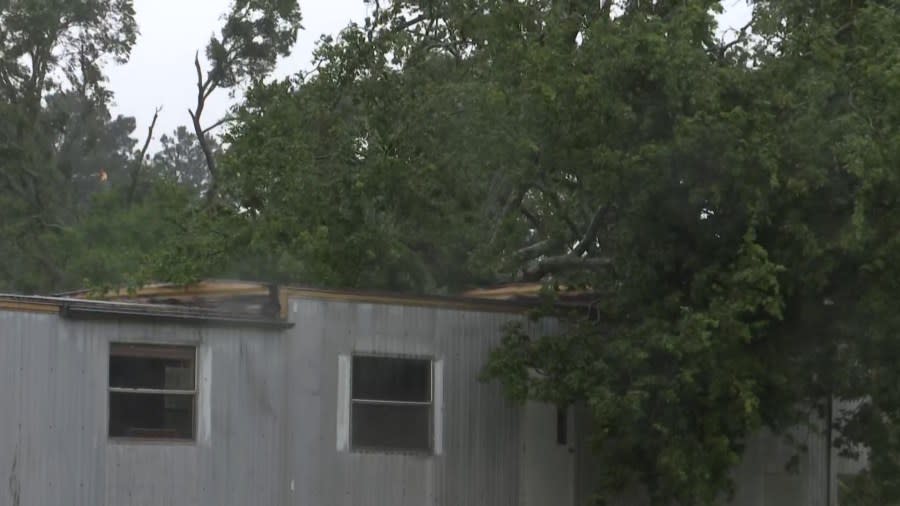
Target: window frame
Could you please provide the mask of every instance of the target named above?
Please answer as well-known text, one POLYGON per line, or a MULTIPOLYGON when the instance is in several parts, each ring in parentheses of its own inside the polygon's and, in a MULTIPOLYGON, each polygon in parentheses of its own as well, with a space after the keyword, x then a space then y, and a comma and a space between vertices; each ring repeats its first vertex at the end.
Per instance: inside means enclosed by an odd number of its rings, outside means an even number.
POLYGON ((199 346, 194 343, 182 343, 164 342, 166 343, 135 341, 110 341, 107 355, 106 394, 107 413, 106 420, 106 434, 109 441, 117 443, 194 445, 198 441, 199 415, 198 411, 200 390, 199 385, 200 378, 199 369, 199 346), (111 397, 112 393, 143 395, 167 395, 190 396, 192 409, 191 432, 191 437, 116 436, 110 434, 110 423, 112 415, 111 397), (139 388, 113 387, 109 378, 114 351, 116 346, 127 347, 185 349, 190 349, 190 356, 193 372, 192 389, 139 388))
POLYGON ((348 412, 347 443, 350 451, 360 453, 380 453, 431 456, 436 455, 436 419, 437 415, 435 389, 435 368, 436 360, 433 356, 359 352, 354 352, 348 355, 349 361, 347 403, 348 412), (355 404, 390 406, 428 406, 428 449, 404 448, 369 445, 358 445, 353 440, 354 408, 355 404), (396 401, 373 399, 359 399, 354 396, 354 380, 355 368, 352 363, 356 357, 407 360, 428 362, 428 401, 396 401))

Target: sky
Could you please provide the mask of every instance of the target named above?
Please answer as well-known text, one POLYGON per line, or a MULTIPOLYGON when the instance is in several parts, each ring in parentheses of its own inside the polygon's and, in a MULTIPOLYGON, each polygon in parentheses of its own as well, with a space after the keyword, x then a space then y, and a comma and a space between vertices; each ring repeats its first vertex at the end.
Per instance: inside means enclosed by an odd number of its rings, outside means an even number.
MULTIPOLYGON (((143 139, 156 107, 162 107, 154 134, 155 139, 181 125, 187 125, 191 122, 187 111, 196 101, 195 74, 193 63, 195 51, 203 51, 211 35, 220 27, 231 0, 133 0, 140 34, 127 64, 107 67, 110 88, 115 94, 113 113, 137 118, 136 138, 143 139)), ((273 77, 284 77, 309 69, 313 49, 322 34, 335 34, 352 21, 362 24, 369 10, 363 0, 300 0, 304 28, 291 55, 279 62, 273 77)), ((745 0, 724 0, 725 13, 720 17, 720 33, 731 27, 740 27, 749 19, 750 9, 745 0)), ((219 90, 210 97, 204 112, 204 126, 218 120, 240 96, 231 99, 225 90, 219 90)))
MULTIPOLYGON (((201 55, 211 35, 220 28, 232 0, 133 0, 140 34, 127 64, 107 67, 109 86, 114 93, 115 106, 113 113, 137 118, 137 129, 134 135, 143 140, 156 107, 162 107, 154 134, 157 140, 162 133, 169 133, 180 125, 187 125, 191 122, 187 110, 196 103, 196 76, 193 64, 195 52, 199 50, 201 55)), ((285 77, 309 68, 313 49, 321 34, 335 34, 352 21, 362 23, 367 15, 367 7, 362 0, 300 0, 304 28, 291 55, 279 62, 273 77, 285 77)), ((211 124, 224 115, 230 105, 240 98, 230 99, 226 90, 219 90, 210 97, 203 115, 205 125, 211 124)))

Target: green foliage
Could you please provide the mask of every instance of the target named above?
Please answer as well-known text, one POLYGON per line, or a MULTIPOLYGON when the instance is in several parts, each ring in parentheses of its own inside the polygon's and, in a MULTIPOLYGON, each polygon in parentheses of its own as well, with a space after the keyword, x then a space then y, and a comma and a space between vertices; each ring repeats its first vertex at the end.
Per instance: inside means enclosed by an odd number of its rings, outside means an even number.
POLYGON ((365 26, 350 26, 335 39, 324 38, 316 54, 316 71, 285 82, 254 87, 226 138, 219 207, 197 215, 190 239, 158 264, 176 280, 230 272, 276 280, 425 291, 454 291, 473 284, 519 279, 590 290, 596 297, 591 317, 568 317, 564 336, 532 338, 514 327, 486 365, 485 377, 500 380, 514 397, 583 404, 591 413, 601 499, 636 484, 646 488, 655 504, 710 504, 732 489, 729 470, 738 461, 748 437, 765 426, 777 432, 823 413, 830 398, 864 400, 835 421, 840 448, 871 447, 869 483, 885 501, 897 501, 899 380, 892 358, 898 356, 897 253, 900 111, 897 106, 900 18, 897 1, 755 2, 752 24, 730 44, 717 39, 714 14, 723 6, 712 0, 639 2, 529 1, 396 1, 378 4, 365 26))
MULTIPOLYGON (((599 108, 609 109, 592 132, 596 161, 584 166, 603 175, 597 188, 610 191, 591 200, 616 210, 596 247, 611 259, 607 272, 569 272, 570 277, 597 290, 598 320, 577 323, 563 337, 530 339, 516 332, 492 357, 487 374, 504 382, 513 394, 558 402, 585 402, 593 417, 605 498, 632 482, 646 486, 656 504, 709 504, 731 487, 727 469, 738 460, 747 436, 765 425, 778 431, 825 408, 828 398, 866 400, 837 420, 838 445, 845 448, 871 447, 868 487, 886 505, 900 500, 897 477, 898 378, 891 365, 898 336, 893 301, 896 221, 897 167, 898 111, 886 94, 896 89, 900 15, 897 2, 825 2, 812 9, 807 2, 757 2, 753 29, 757 40, 726 49, 695 36, 707 10, 700 3, 675 5, 662 16, 630 17, 628 10, 596 34, 587 29, 580 49, 590 54, 592 69, 577 76, 599 108)), ((561 108, 579 114, 574 102, 561 108)))
POLYGON ((895 2, 756 3, 752 35, 727 45, 715 38, 717 1, 681 2, 392 2, 369 21, 319 45, 317 72, 288 83, 256 87, 229 136, 221 186, 230 206, 211 218, 220 236, 199 238, 198 251, 215 244, 214 263, 191 262, 193 277, 246 265, 274 279, 430 291, 451 290, 478 282, 519 278, 591 288, 597 298, 595 318, 573 321, 564 336, 530 339, 516 329, 493 355, 485 373, 505 383, 512 395, 561 403, 584 402, 592 415, 602 497, 611 498, 626 485, 641 484, 657 504, 709 504, 731 489, 729 470, 738 460, 748 436, 765 426, 779 431, 824 408, 829 397, 870 400, 838 422, 837 430, 849 443, 874 447, 871 472, 885 497, 892 497, 896 414, 895 375, 883 350, 895 349, 894 280, 896 219, 897 112, 889 95, 896 87, 898 16, 895 2))
POLYGON ((137 33, 131 0, 25 0, 0 4, 0 205, 4 210, 0 217, 0 289, 21 292, 47 292, 91 286, 101 288, 124 284, 133 285, 149 280, 157 271, 150 269, 169 245, 190 242, 182 237, 196 226, 190 217, 204 214, 199 197, 203 193, 215 195, 214 160, 222 154, 218 144, 199 123, 205 99, 216 89, 263 78, 272 69, 278 56, 286 54, 295 41, 300 19, 296 1, 235 1, 220 34, 210 42, 212 69, 203 87, 193 116, 197 137, 182 129, 162 138, 162 150, 150 159, 135 150, 134 118, 112 118, 109 111, 112 94, 106 90, 102 67, 107 61, 125 62, 137 33))
POLYGON ((209 76, 219 87, 232 88, 249 78, 255 80, 261 79, 272 71, 278 57, 288 54, 296 39, 300 26, 301 16, 297 0, 235 0, 227 16, 220 36, 213 36, 207 47, 207 56, 213 66, 209 76))
MULTIPOLYGON (((900 2, 892 0, 755 1, 752 23, 732 42, 717 40, 715 15, 723 6, 714 0, 607 1, 495 0, 379 2, 364 26, 350 25, 336 38, 323 38, 316 52, 316 70, 276 84, 260 81, 293 42, 301 19, 295 1, 238 1, 207 50, 213 68, 204 79, 198 65, 199 103, 192 113, 196 138, 177 134, 149 167, 134 158, 128 119, 110 119, 96 66, 75 59, 65 88, 52 80, 66 65, 50 57, 29 61, 29 46, 39 55, 61 54, 45 47, 79 48, 78 40, 113 58, 124 56, 133 37, 128 2, 83 2, 104 19, 80 18, 78 31, 27 1, 0 12, 0 81, 0 256, 0 283, 26 290, 73 285, 86 278, 102 284, 161 279, 182 282, 222 275, 336 286, 443 292, 500 281, 521 280, 580 289, 594 295, 590 316, 562 314, 567 326, 562 336, 532 336, 514 326, 487 364, 484 377, 501 381, 512 397, 586 406, 591 418, 600 499, 611 500, 625 487, 641 485, 656 504, 708 505, 732 490, 729 471, 739 459, 749 436, 765 426, 777 432, 821 416, 832 399, 854 401, 835 421, 836 442, 844 453, 869 448, 869 470, 848 486, 851 496, 888 505, 900 501, 900 368, 900 314, 893 308, 900 293, 900 105, 900 2), (226 152, 213 157, 199 117, 213 89, 254 82, 223 140, 226 152), (146 183, 135 199, 122 198, 122 182, 144 171, 146 183), (103 38, 98 28, 120 24, 123 37, 103 38), (197 202, 197 187, 212 198, 197 202)), ((60 13, 76 5, 59 0, 60 13)))
MULTIPOLYGON (((167 180, 192 189, 199 194, 207 188, 209 176, 204 153, 194 134, 189 132, 185 126, 179 126, 171 135, 163 134, 160 138, 161 149, 153 155, 152 164, 155 172, 167 180)), ((217 158, 221 156, 221 148, 216 140, 208 136, 206 141, 217 158)))

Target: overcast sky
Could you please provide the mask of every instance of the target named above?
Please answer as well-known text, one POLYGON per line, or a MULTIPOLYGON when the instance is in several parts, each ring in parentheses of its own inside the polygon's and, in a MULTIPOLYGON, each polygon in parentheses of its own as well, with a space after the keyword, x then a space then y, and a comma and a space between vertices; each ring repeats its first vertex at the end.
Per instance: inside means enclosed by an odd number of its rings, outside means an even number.
MULTIPOLYGON (((222 19, 232 0, 133 0, 140 34, 127 64, 108 67, 109 86, 116 96, 113 113, 136 117, 138 130, 134 134, 143 140, 155 107, 163 106, 158 121, 155 137, 170 132, 180 125, 187 125, 191 121, 186 110, 196 102, 195 71, 193 65, 195 51, 203 51, 211 35, 222 26, 222 19)), ((367 13, 367 7, 362 0, 301 0, 304 28, 290 57, 280 62, 274 74, 278 77, 288 76, 309 67, 312 51, 321 34, 335 34, 352 21, 363 23, 367 13)), ((211 96, 203 115, 205 124, 210 124, 222 116, 232 102, 226 90, 218 90, 211 96)))
MULTIPOLYGON (((190 121, 187 111, 195 102, 196 93, 193 63, 194 51, 203 50, 212 33, 218 29, 231 0, 134 0, 140 34, 128 63, 108 68, 109 84, 115 96, 114 114, 137 117, 136 137, 143 139, 156 106, 162 106, 155 137, 170 132, 180 125, 187 125, 190 121)), ((276 78, 291 75, 302 69, 309 69, 312 51, 321 34, 335 34, 352 21, 362 24, 369 10, 363 0, 300 0, 304 28, 290 57, 280 62, 275 72, 276 78)), ((743 25, 750 12, 745 0, 725 0, 726 13, 720 20, 722 27, 743 25)), ((211 123, 223 115, 232 102, 224 90, 218 90, 210 99, 204 112, 205 124, 211 123)))

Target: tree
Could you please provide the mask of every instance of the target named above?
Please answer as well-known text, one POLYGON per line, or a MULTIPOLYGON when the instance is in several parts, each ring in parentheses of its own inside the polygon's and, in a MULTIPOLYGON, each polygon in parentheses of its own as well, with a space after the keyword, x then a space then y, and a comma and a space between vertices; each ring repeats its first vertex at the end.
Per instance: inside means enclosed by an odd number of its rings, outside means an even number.
POLYGON ((0 267, 0 289, 35 292, 143 282, 152 274, 142 268, 163 244, 177 243, 190 217, 203 215, 197 193, 204 192, 212 204, 217 196, 215 162, 221 151, 210 133, 228 118, 207 126, 200 125, 205 100, 219 87, 230 90, 266 76, 279 56, 287 53, 296 38, 300 17, 296 1, 235 0, 221 32, 211 39, 208 49, 209 70, 204 75, 197 59, 198 104, 190 113, 197 138, 192 140, 183 129, 163 138, 163 151, 151 159, 148 154, 154 134, 156 115, 139 147, 132 138, 134 118, 112 118, 108 108, 113 95, 105 88, 104 62, 126 60, 137 33, 131 0, 27 0, 0 5, 0 204, 5 208, 0 218, 0 253, 6 259, 0 267))
POLYGON ((226 272, 255 273, 278 280, 427 291, 453 290, 478 282, 520 279, 590 291, 596 300, 590 317, 569 315, 569 329, 561 336, 532 339, 515 327, 487 365, 487 377, 502 381, 512 396, 585 406, 591 414, 601 497, 610 498, 630 483, 644 486, 656 504, 709 504, 731 488, 729 469, 739 460, 747 438, 763 426, 779 431, 822 415, 833 399, 866 399, 836 421, 837 443, 847 452, 861 444, 872 449, 868 494, 890 504, 899 498, 895 458, 900 401, 893 358, 898 327, 894 310, 897 214, 898 111, 894 103, 900 18, 897 1, 754 2, 753 20, 730 43, 717 39, 714 14, 722 7, 715 1, 608 2, 531 0, 519 2, 377 1, 372 19, 320 44, 315 72, 284 83, 255 86, 225 138, 230 147, 221 165, 222 208, 196 222, 192 239, 164 262, 179 280, 226 272))
POLYGON ((204 76, 198 55, 195 59, 197 98, 195 107, 188 110, 198 143, 204 154, 208 171, 206 195, 209 201, 214 201, 218 194, 218 173, 214 146, 209 141, 208 133, 230 120, 227 116, 206 127, 202 126, 202 117, 207 99, 216 90, 222 88, 233 90, 248 81, 259 82, 273 70, 278 57, 288 55, 296 40, 302 18, 297 0, 234 0, 220 34, 212 36, 205 52, 211 66, 204 76))
MULTIPOLYGON (((170 136, 164 134, 160 139, 161 148, 153 157, 153 164, 161 177, 187 187, 199 194, 206 190, 208 183, 208 177, 207 164, 204 151, 194 134, 188 131, 186 127, 180 125, 170 136)), ((221 157, 221 149, 215 139, 207 136, 206 143, 215 158, 221 157)))
MULTIPOLYGON (((872 451, 867 479, 857 481, 878 504, 898 503, 896 431, 898 424, 894 374, 883 361, 897 347, 895 317, 885 303, 892 298, 895 228, 895 171, 885 169, 896 164, 897 113, 883 94, 899 83, 886 62, 896 60, 900 22, 897 2, 821 2, 756 2, 752 25, 753 41, 729 45, 694 44, 691 53, 709 60, 689 59, 678 45, 652 46, 687 23, 690 5, 673 6, 661 17, 619 18, 628 36, 641 33, 638 27, 652 25, 629 51, 615 53, 626 70, 650 45, 662 59, 638 65, 627 74, 603 72, 627 87, 602 102, 622 107, 631 121, 615 124, 629 142, 644 141, 615 152, 613 163, 632 164, 603 177, 612 192, 596 202, 614 217, 596 232, 589 226, 592 254, 577 247, 584 241, 561 241, 566 256, 607 259, 595 271, 541 272, 545 276, 594 287, 599 310, 594 322, 582 322, 561 339, 530 339, 514 330, 488 366, 489 376, 501 379, 514 394, 562 403, 585 402, 592 414, 600 461, 618 472, 603 475, 607 495, 632 479, 647 486, 656 503, 708 504, 730 486, 726 470, 739 458, 746 436, 764 425, 779 431, 790 425, 824 417, 832 399, 867 400, 837 418, 836 443, 847 453, 866 446, 872 451)), ((609 135, 603 135, 594 152, 608 149, 609 135)), ((544 265, 555 258, 542 251, 535 261, 544 265)), ((622 48, 601 35, 605 47, 622 48)), ((594 37, 585 36, 582 48, 590 48, 594 37)))
POLYGON ((127 137, 134 124, 123 118, 111 121, 106 106, 109 96, 104 87, 100 66, 104 59, 125 60, 134 41, 136 32, 131 3, 126 1, 94 0, 14 1, 0 6, 0 165, 0 203, 4 208, 0 221, 0 249, 5 259, 0 278, 5 286, 27 291, 44 289, 56 285, 64 276, 50 246, 54 237, 72 225, 82 211, 85 200, 82 191, 96 186, 103 173, 114 173, 114 169, 102 165, 118 163, 131 144, 127 137))

